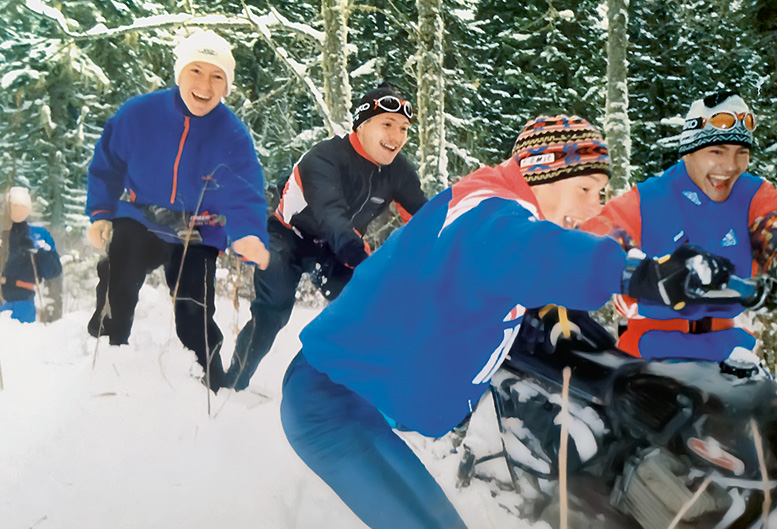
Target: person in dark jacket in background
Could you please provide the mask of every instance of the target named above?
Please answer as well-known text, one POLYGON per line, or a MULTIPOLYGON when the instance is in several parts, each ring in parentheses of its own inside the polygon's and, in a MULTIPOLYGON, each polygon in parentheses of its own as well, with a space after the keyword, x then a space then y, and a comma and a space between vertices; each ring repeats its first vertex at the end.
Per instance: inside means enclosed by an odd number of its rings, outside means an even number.
POLYGON ((34 299, 36 286, 43 280, 57 278, 62 272, 60 259, 53 239, 48 231, 41 226, 29 225, 27 220, 31 212, 31 200, 28 189, 22 187, 11 187, 6 198, 6 206, 10 211, 11 226, 8 237, 8 257, 0 277, 2 288, 2 300, 0 300, 0 312, 10 311, 12 318, 25 323, 35 322, 36 317, 34 299))
POLYGON ((162 265, 175 306, 176 331, 184 346, 194 351, 205 372, 204 382, 215 392, 221 387, 224 373, 219 352, 223 336, 214 320, 214 293, 216 258, 230 243, 235 252, 264 269, 269 259, 263 174, 250 133, 236 115, 223 104, 222 98, 228 95, 234 76, 235 62, 228 42, 213 32, 197 30, 176 48, 175 79, 177 87, 130 98, 106 124, 88 171, 86 211, 93 223, 87 234, 95 247, 103 248, 108 242, 107 257, 98 264, 97 308, 87 328, 92 336, 108 335, 111 344, 128 344, 139 291, 147 274, 162 265))
POLYGON ((416 171, 401 154, 413 116, 413 108, 386 82, 362 97, 354 115, 352 133, 320 142, 305 154, 294 167, 284 188, 279 206, 268 222, 271 258, 268 270, 256 270, 254 278, 256 297, 251 306, 252 317, 239 334, 226 382, 236 390, 245 389, 262 358, 269 352, 277 334, 287 323, 294 305, 296 289, 303 273, 311 273, 321 292, 329 300, 336 298, 351 276, 355 267, 368 257, 370 249, 363 237, 369 224, 394 202, 405 222, 426 202, 416 171))

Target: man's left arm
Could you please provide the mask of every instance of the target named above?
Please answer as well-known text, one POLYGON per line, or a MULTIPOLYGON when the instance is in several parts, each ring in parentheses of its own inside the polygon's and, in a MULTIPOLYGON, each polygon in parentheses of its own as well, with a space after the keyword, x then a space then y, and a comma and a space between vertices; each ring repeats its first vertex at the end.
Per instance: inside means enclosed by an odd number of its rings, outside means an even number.
POLYGON ((764 180, 751 201, 748 216, 748 224, 750 233, 753 258, 762 271, 776 278, 777 276, 777 189, 771 184, 764 180))

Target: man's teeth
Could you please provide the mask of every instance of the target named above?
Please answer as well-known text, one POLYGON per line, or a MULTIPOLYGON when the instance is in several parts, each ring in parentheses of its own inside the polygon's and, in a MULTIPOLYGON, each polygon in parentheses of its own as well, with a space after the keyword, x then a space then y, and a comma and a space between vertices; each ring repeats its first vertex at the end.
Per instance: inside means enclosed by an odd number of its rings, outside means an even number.
POLYGON ((383 147, 392 151, 396 150, 396 146, 388 145, 384 143, 381 142, 381 144, 383 147))
POLYGON ((724 183, 731 177, 727 176, 713 175, 709 175, 709 177, 713 182, 714 183, 724 183))
POLYGON ((193 92, 193 94, 196 98, 204 100, 209 100, 210 98, 211 97, 201 95, 193 92))

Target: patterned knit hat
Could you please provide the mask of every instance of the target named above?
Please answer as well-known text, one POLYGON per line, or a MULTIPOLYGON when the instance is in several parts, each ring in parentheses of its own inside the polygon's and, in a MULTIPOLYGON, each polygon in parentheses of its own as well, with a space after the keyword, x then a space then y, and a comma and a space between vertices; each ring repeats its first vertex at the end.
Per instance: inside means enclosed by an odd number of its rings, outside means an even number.
POLYGON ((353 129, 354 131, 362 124, 373 117, 382 113, 388 112, 397 113, 404 116, 412 122, 414 115, 414 110, 412 104, 408 101, 403 100, 394 87, 385 80, 378 87, 367 93, 362 97, 353 116, 353 129))
POLYGON ((563 179, 596 173, 603 173, 609 177, 609 159, 607 147, 600 132, 586 120, 577 116, 557 115, 559 116, 540 116, 528 122, 516 140, 512 153, 523 172, 525 180, 531 185, 545 184, 563 179))
POLYGON ((679 154, 682 156, 708 146, 726 144, 741 145, 751 149, 753 142, 753 131, 756 125, 754 116, 745 102, 741 97, 730 91, 712 94, 693 102, 686 117, 684 126, 679 138, 679 154))

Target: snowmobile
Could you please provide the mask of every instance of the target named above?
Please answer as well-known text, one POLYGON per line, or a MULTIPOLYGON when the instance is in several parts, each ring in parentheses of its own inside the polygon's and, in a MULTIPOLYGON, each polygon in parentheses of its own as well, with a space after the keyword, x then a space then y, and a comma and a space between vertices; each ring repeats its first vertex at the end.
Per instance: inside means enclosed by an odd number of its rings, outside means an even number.
MULTIPOLYGON (((771 512, 770 501, 777 483, 777 384, 756 360, 730 358, 722 363, 684 360, 650 361, 634 357, 616 348, 613 336, 583 311, 569 311, 570 334, 554 342, 558 320, 531 309, 524 317, 521 331, 501 369, 493 376, 491 389, 504 450, 479 458, 465 447, 459 470, 459 486, 465 486, 477 475, 479 463, 504 456, 514 489, 520 493, 520 477, 530 477, 542 493, 529 513, 523 507, 520 515, 559 527, 559 459, 561 440, 562 372, 568 365, 571 369, 567 426, 569 433, 565 467, 569 528, 699 529, 724 529, 770 527, 763 514, 771 512)), ((777 294, 774 279, 739 280, 733 277, 725 294, 704 292, 700 296, 718 296, 723 303, 737 300, 751 306, 777 294)), ((777 528, 777 515, 772 516, 771 526, 777 528)))

